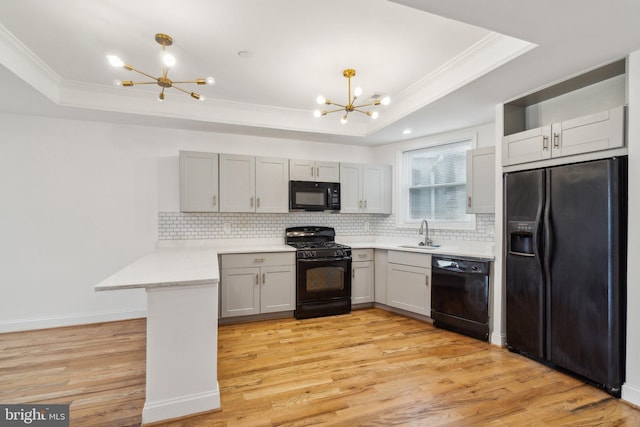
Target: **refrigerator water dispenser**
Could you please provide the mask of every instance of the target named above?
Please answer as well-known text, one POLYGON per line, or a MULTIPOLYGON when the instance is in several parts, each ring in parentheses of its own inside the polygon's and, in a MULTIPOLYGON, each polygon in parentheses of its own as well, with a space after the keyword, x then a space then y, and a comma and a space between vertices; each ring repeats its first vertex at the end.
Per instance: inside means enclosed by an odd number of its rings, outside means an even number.
POLYGON ((512 221, 508 223, 509 249, 508 247, 509 253, 516 255, 529 256, 534 256, 534 252, 533 235, 535 222, 512 221))

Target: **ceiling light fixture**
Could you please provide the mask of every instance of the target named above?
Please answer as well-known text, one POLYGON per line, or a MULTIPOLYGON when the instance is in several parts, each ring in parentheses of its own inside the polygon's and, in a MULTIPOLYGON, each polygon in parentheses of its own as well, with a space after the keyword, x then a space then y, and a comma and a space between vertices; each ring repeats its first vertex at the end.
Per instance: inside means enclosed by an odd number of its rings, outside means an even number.
POLYGON ((175 65, 175 58, 171 55, 165 52, 167 46, 171 46, 173 43, 172 37, 158 32, 155 36, 156 42, 162 46, 163 69, 161 77, 155 77, 137 69, 130 65, 125 63, 119 58, 110 54, 107 57, 112 66, 124 68, 130 71, 134 71, 147 77, 154 81, 135 82, 133 81, 123 81, 117 80, 113 83, 117 86, 129 87, 140 84, 156 84, 162 88, 158 98, 159 102, 165 100, 165 89, 172 87, 191 96, 192 98, 203 101, 205 97, 195 92, 190 92, 174 85, 179 84, 188 84, 193 83, 199 85, 215 85, 215 79, 211 76, 188 81, 173 81, 167 77, 170 68, 175 65))
POLYGON ((379 116, 377 111, 364 111, 360 108, 371 106, 377 106, 381 104, 387 106, 390 102, 390 98, 387 96, 383 97, 382 100, 377 99, 369 103, 358 105, 354 105, 359 96, 363 93, 361 87, 356 87, 352 97, 351 86, 351 78, 355 76, 356 72, 354 69, 345 69, 343 72, 343 76, 348 79, 348 100, 345 106, 324 98, 322 95, 318 96, 316 100, 318 104, 334 105, 340 107, 339 109, 325 111, 315 110, 313 115, 316 117, 324 116, 330 113, 345 111, 345 113, 341 118, 341 123, 346 125, 349 112, 357 111, 375 119, 379 116))

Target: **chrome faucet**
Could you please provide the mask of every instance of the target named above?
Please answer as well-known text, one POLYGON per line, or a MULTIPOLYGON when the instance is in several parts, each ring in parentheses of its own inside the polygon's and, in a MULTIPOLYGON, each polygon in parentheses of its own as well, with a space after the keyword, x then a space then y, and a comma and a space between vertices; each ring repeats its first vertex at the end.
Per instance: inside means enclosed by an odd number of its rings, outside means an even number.
POLYGON ((425 234, 424 242, 420 242, 419 245, 422 246, 432 246, 433 242, 431 238, 429 238, 429 228, 428 223, 426 219, 423 219, 420 227, 419 232, 420 235, 425 234))

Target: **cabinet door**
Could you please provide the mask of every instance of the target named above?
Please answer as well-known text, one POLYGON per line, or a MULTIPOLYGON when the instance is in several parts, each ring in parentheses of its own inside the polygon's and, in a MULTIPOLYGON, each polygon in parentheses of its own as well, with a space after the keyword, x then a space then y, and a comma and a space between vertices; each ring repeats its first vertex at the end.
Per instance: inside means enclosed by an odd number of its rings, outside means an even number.
POLYGON ((467 151, 467 213, 495 213, 495 147, 486 147, 467 151))
POLYGON ((546 126, 529 130, 506 136, 503 138, 502 153, 502 162, 503 166, 549 159, 551 156, 551 126, 546 126))
POLYGON ((371 261, 365 261, 361 262, 352 262, 352 295, 351 300, 353 304, 372 302, 374 301, 374 263, 371 261))
POLYGON ((340 182, 340 170, 339 163, 335 162, 326 162, 317 161, 315 164, 315 180, 322 182, 333 182, 337 183, 340 182))
POLYGON ((363 207, 362 190, 362 165, 358 164, 342 163, 340 165, 340 173, 341 213, 357 213, 362 212, 363 207))
POLYGON ((180 212, 216 212, 219 210, 218 183, 218 154, 214 153, 182 151, 179 151, 179 158, 180 184, 180 212))
POLYGON ((303 160, 291 159, 289 163, 290 164, 290 168, 289 172, 290 180, 305 181, 313 181, 315 177, 315 165, 313 161, 303 160))
POLYGON ((286 311, 291 311, 295 309, 295 265, 288 265, 286 266, 273 266, 261 268, 261 286, 260 309, 261 313, 266 313, 286 311))
POLYGON ((220 154, 220 212, 255 212, 256 208, 255 193, 255 157, 251 156, 245 156, 224 154, 220 154))
POLYGON ((367 213, 391 214, 391 167, 384 165, 362 165, 362 189, 363 211, 367 213))
POLYGON ((389 263, 388 268, 387 293, 387 305, 416 313, 429 316, 430 312, 431 287, 430 286, 430 269, 426 268, 389 263))
POLYGON ((553 157, 572 155, 615 148, 624 147, 624 106, 613 109, 574 119, 561 122, 552 126, 552 149, 553 157))
POLYGON ((388 269, 388 250, 376 249, 374 253, 375 260, 374 265, 374 294, 375 302, 383 304, 387 304, 387 291, 388 269))
POLYGON ((287 159, 258 157, 256 160, 256 212, 288 212, 288 199, 289 163, 287 159))
POLYGON ((221 317, 229 317, 260 314, 260 268, 235 268, 233 269, 222 269, 221 282, 221 292, 220 313, 221 317))

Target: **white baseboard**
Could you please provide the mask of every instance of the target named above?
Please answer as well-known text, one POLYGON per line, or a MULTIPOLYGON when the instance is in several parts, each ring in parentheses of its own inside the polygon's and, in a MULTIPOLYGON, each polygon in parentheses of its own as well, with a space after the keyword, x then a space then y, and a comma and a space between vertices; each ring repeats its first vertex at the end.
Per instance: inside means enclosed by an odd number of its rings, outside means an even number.
POLYGON ((506 346, 506 334, 495 332, 491 334, 490 339, 490 343, 497 346, 504 347, 506 346))
POLYGON ((154 402, 146 401, 143 408, 142 415, 142 425, 156 422, 179 418, 200 413, 217 410, 221 408, 221 403, 218 383, 216 380, 215 389, 202 393, 166 400, 154 402))
POLYGON ((147 316, 146 308, 132 310, 116 311, 93 313, 84 313, 55 316, 16 320, 0 321, 0 333, 16 332, 79 325, 139 318, 143 318, 147 316))
POLYGON ((622 385, 621 396, 622 400, 626 401, 636 406, 640 406, 640 386, 627 383, 622 385))

